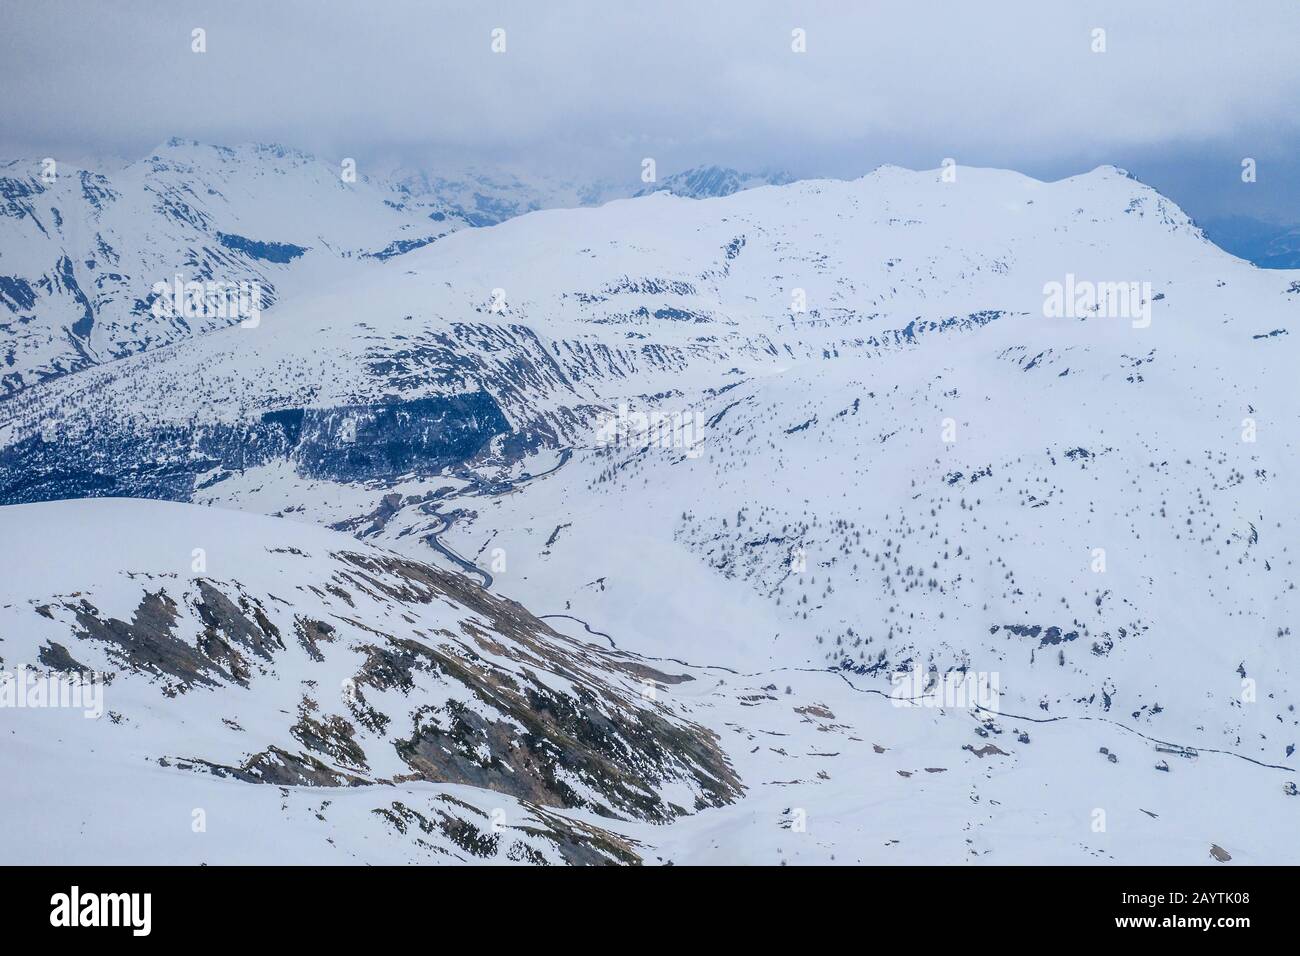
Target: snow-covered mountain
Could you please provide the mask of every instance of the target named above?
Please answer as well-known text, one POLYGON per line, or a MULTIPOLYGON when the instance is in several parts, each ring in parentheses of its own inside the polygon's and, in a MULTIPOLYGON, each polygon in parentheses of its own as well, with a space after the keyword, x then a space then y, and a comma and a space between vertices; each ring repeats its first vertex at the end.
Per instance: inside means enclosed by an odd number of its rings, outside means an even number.
POLYGON ((727 196, 743 190, 766 185, 784 185, 795 181, 786 173, 753 174, 740 172, 730 168, 710 165, 695 167, 669 176, 636 192, 636 196, 649 195, 656 192, 668 192, 677 196, 697 199, 727 196))
POLYGON ((518 172, 507 169, 486 169, 469 168, 452 174, 438 173, 425 169, 414 170, 398 169, 389 174, 396 191, 405 196, 408 204, 418 208, 429 202, 437 208, 453 211, 458 218, 475 226, 490 226, 526 213, 551 208, 571 208, 596 205, 613 198, 624 198, 630 190, 605 180, 580 181, 518 172))
MULTIPOLYGON (((1262 271, 1217 249, 1172 202, 1111 166, 1052 184, 1004 171, 960 168, 957 177, 885 167, 857 181, 808 181, 696 201, 666 193, 520 216, 329 277, 278 304, 255 328, 236 325, 30 387, 0 404, 0 501, 15 505, 69 497, 130 496, 188 501, 186 541, 142 543, 131 559, 106 556, 99 576, 48 575, 56 590, 15 572, 1 603, 26 616, 64 608, 41 627, 75 659, 95 630, 52 594, 108 588, 105 575, 154 574, 178 550, 185 562, 226 508, 261 514, 254 541, 314 555, 296 584, 312 620, 350 618, 362 632, 409 610, 322 602, 350 565, 341 532, 447 574, 463 607, 476 587, 518 601, 569 654, 584 640, 694 680, 660 684, 674 719, 714 734, 739 783, 672 819, 615 810, 610 829, 666 860, 1035 861, 1213 862, 1211 844, 1246 862, 1289 860, 1273 836, 1295 816, 1295 574, 1289 545, 1299 518, 1283 484, 1296 467, 1293 321, 1300 304, 1300 272, 1262 271), (997 699, 950 700, 940 691, 961 674, 990 678, 997 699)), ((165 519, 92 501, 0 509, 7 539, 50 536, 50 558, 165 519), (121 524, 80 539, 63 528, 98 521, 100 504, 121 524)), ((229 602, 286 600, 287 559, 255 563, 256 579, 210 569, 229 602)), ((295 754, 282 726, 246 746, 209 747, 205 761, 241 767, 271 744, 295 754)), ((698 762, 663 779, 688 787, 724 777, 716 762, 698 762)), ((203 587, 183 571, 171 599, 202 619, 203 587)), ((142 598, 133 593, 107 614, 124 623, 142 598)), ((41 655, 39 633, 6 662, 41 655)), ((196 758, 150 741, 149 754, 196 758)))
POLYGON ((217 315, 217 308, 159 308, 157 284, 183 282, 256 285, 265 310, 296 289, 314 287, 325 276, 348 274, 467 225, 455 212, 428 207, 414 212, 400 208, 389 186, 344 178, 344 170, 282 146, 215 147, 174 139, 148 157, 111 173, 46 165, 44 161, 11 161, 0 169, 0 301, 5 305, 0 363, 4 398, 33 383, 236 323, 247 316, 217 315))
MULTIPOLYGON (((353 161, 330 162, 278 145, 213 146, 174 138, 145 158, 121 168, 76 169, 45 159, 12 160, 0 168, 0 401, 37 382, 248 320, 251 316, 221 307, 221 288, 256 290, 259 313, 343 276, 354 282, 376 262, 400 256, 468 226, 488 226, 539 209, 587 206, 632 194, 635 188, 606 182, 572 182, 499 170, 467 170, 453 174, 399 170, 378 179, 359 174, 353 161), (186 309, 160 297, 160 283, 172 289, 187 283, 206 283, 204 307, 186 309)), ((716 167, 702 167, 669 177, 654 188, 699 198, 786 179, 747 176, 716 167)))

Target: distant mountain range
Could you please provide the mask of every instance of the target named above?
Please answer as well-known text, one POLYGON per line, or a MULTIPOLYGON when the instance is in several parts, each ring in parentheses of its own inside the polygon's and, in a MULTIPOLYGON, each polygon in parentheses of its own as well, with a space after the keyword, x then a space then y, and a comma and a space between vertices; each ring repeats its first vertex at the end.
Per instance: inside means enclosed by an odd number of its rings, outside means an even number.
POLYGON ((678 196, 695 199, 713 198, 731 195, 739 191, 766 185, 784 185, 794 181, 793 177, 783 173, 775 173, 762 175, 741 173, 733 169, 716 166, 701 166, 666 177, 661 181, 638 190, 634 195, 643 196, 658 192, 668 192, 678 196))
POLYGON ((1271 223, 1247 217, 1229 217, 1209 220, 1203 224, 1207 236, 1223 249, 1262 268, 1275 269, 1300 269, 1300 226, 1271 223))

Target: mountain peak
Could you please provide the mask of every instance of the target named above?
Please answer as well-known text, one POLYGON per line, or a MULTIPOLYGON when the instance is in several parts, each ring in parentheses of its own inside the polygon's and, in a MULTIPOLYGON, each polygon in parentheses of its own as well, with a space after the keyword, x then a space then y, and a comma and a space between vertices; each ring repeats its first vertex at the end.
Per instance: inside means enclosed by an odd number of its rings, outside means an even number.
POLYGON ((1112 164, 1101 164, 1093 169, 1088 175, 1104 178, 1113 177, 1127 179, 1132 181, 1141 182, 1137 177, 1129 171, 1125 169, 1112 164))

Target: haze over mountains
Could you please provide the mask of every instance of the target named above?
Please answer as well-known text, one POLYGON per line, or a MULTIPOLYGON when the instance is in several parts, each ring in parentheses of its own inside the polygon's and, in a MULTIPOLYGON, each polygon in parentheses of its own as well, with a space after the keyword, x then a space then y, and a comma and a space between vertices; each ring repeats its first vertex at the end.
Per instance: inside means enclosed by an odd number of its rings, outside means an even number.
MULTIPOLYGON (((234 859, 257 826, 276 827, 283 855, 307 861, 498 860, 517 862, 1147 862, 1290 861, 1294 850, 1276 839, 1296 814, 1295 504, 1285 492, 1296 463, 1295 325, 1300 271, 1262 270, 1217 248, 1176 204, 1112 166, 1050 184, 1002 169, 877 170, 857 180, 787 181, 714 169, 668 177, 636 197, 487 176, 344 182, 332 168, 277 147, 222 150, 177 143, 112 178, 61 170, 54 186, 10 168, 0 249, 6 396, 0 403, 0 503, 7 548, 0 601, 4 666, 114 672, 104 721, 53 711, 27 711, 4 747, 43 772, 23 783, 25 805, 57 808, 18 828, 87 861, 110 852, 98 826, 60 843, 57 829, 136 800, 128 827, 165 817, 176 829, 136 850, 142 860, 234 859), (157 320, 148 292, 180 270, 186 279, 261 283, 274 292, 258 322, 157 320), (1122 287, 1125 307, 1085 294, 1058 318, 1044 306, 1048 283, 1122 287), (952 676, 993 676, 997 700, 949 700, 936 691, 952 676), (92 805, 60 782, 85 755, 106 801, 92 805), (209 807, 234 842, 191 840, 193 808, 209 807)), ((5 854, 31 855, 30 837, 9 834, 5 854)))

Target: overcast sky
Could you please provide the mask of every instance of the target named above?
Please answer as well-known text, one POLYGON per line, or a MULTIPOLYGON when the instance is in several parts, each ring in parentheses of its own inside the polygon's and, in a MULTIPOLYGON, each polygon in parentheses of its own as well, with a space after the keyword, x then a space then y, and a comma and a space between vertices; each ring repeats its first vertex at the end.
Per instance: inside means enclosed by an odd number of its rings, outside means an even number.
POLYGON ((277 142, 374 166, 397 159, 412 165, 506 164, 556 173, 636 179, 641 157, 655 156, 661 176, 686 166, 715 162, 750 170, 781 168, 797 175, 857 176, 884 162, 931 169, 949 155, 962 164, 1004 166, 1051 179, 1111 161, 1167 192, 1199 218, 1238 213, 1300 221, 1300 3, 1295 0, 1126 0, 985 0, 981 2, 707 0, 463 2, 436 0, 78 0, 5 0, 0 7, 0 61, 4 68, 0 155, 82 158, 105 153, 135 159, 173 135, 218 143, 277 142), (1258 183, 1242 185, 1239 164, 1247 155, 1258 160, 1258 183), (194 28, 205 29, 207 53, 191 52, 194 28), (505 29, 506 52, 491 51, 493 28, 505 29), (795 28, 806 30, 806 53, 790 49, 795 28), (1092 52, 1096 28, 1105 29, 1105 53, 1092 52))

